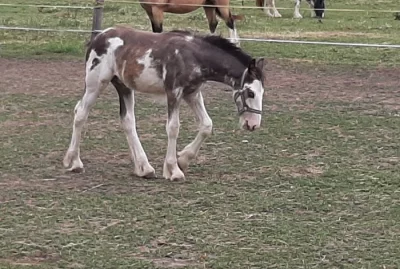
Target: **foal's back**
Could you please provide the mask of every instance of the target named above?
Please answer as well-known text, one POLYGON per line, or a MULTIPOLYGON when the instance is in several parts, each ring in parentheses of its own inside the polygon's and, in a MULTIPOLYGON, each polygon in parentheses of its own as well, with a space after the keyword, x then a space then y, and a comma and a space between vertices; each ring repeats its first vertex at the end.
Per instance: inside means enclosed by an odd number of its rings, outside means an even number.
POLYGON ((191 51, 197 46, 195 43, 189 44, 194 38, 189 33, 183 32, 176 32, 154 33, 137 30, 122 26, 108 29, 99 34, 90 44, 87 53, 87 72, 90 72, 95 66, 100 65, 113 76, 117 76, 127 87, 142 92, 154 94, 164 94, 164 82, 166 72, 172 68, 186 68, 182 65, 190 66, 190 59, 191 51))

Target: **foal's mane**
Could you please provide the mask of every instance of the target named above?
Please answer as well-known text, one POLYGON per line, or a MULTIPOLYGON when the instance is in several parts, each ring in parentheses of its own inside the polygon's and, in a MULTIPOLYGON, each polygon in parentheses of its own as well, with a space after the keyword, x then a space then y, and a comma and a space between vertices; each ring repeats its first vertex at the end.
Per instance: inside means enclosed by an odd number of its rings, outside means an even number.
POLYGON ((252 57, 246 53, 240 48, 238 47, 227 39, 219 35, 207 35, 195 34, 189 31, 183 30, 172 30, 174 31, 170 31, 170 32, 178 34, 188 36, 186 35, 192 36, 195 38, 203 41, 224 51, 238 59, 240 62, 246 66, 250 63, 252 57))

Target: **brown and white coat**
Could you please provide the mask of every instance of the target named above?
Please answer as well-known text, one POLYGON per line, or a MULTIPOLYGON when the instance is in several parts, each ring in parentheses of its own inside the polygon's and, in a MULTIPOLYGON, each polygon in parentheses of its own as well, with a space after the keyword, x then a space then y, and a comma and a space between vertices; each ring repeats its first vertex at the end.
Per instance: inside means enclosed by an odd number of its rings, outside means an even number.
POLYGON ((233 95, 238 109, 239 119, 242 128, 252 131, 259 127, 261 122, 262 100, 264 92, 263 84, 264 72, 263 74, 264 59, 254 59, 226 39, 218 36, 197 36, 188 32, 176 31, 161 33, 153 33, 135 30, 130 28, 120 26, 104 30, 89 44, 86 57, 86 63, 85 94, 75 107, 75 115, 70 145, 64 159, 64 166, 73 171, 83 171, 83 164, 80 158, 79 150, 82 128, 88 117, 90 109, 101 92, 111 82, 118 92, 120 104, 120 113, 122 125, 125 131, 134 165, 135 174, 142 177, 151 177, 155 176, 155 170, 150 164, 137 134, 134 110, 135 103, 134 96, 135 91, 146 93, 166 96, 167 100, 168 114, 166 129, 168 136, 168 144, 163 173, 164 177, 172 180, 185 178, 183 171, 188 168, 189 162, 196 157, 203 142, 212 132, 212 121, 205 108, 200 88, 205 81, 215 81, 227 84, 233 88, 233 95), (186 102, 195 114, 200 126, 199 131, 195 139, 180 152, 176 152, 180 124, 179 117, 179 107, 182 100, 186 102))

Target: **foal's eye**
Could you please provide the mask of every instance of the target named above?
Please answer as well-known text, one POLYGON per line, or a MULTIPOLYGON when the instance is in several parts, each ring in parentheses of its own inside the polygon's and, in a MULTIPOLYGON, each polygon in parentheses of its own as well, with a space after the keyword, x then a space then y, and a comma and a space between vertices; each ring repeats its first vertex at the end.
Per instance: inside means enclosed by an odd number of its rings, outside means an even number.
POLYGON ((249 91, 248 94, 249 99, 250 98, 254 98, 255 96, 254 92, 253 91, 249 91))

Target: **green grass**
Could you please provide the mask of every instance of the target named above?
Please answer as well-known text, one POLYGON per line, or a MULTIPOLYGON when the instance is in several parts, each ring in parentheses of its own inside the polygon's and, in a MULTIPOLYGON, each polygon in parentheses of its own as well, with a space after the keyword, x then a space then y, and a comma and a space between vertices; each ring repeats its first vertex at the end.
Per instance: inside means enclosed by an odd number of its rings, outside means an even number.
MULTIPOLYGON (((295 92, 287 86, 270 90, 264 103, 263 128, 255 133, 239 132, 230 93, 211 87, 205 89, 207 108, 214 123, 214 134, 203 147, 198 160, 190 166, 186 182, 174 183, 162 179, 144 180, 133 176, 125 137, 119 123, 117 98, 114 91, 106 90, 92 111, 84 135, 81 154, 86 170, 84 174, 72 174, 64 172, 61 162, 70 138, 73 107, 83 91, 76 87, 77 83, 64 80, 71 92, 60 91, 63 84, 58 77, 49 82, 43 64, 36 80, 42 80, 46 95, 37 81, 21 94, 11 90, 2 96, 0 106, 0 140, 3 144, 0 150, 0 207, 0 268, 269 268, 398 268, 400 252, 399 170, 400 119, 396 108, 398 87, 384 69, 379 76, 365 69, 352 74, 350 67, 316 67, 311 64, 300 63, 295 67, 270 63, 289 75, 309 75, 310 68, 328 80, 321 88, 311 82, 308 88, 299 83, 295 92), (362 84, 350 84, 351 90, 346 90, 346 85, 353 76, 359 78, 362 84), (381 80, 393 86, 380 87, 381 80)), ((139 95, 137 109, 138 129, 146 151, 160 178, 166 148, 165 107, 139 95)), ((195 127, 192 114, 183 106, 179 148, 193 140, 195 127)), ((48 62, 49 68, 58 66, 58 62, 48 62)), ((68 70, 59 70, 61 76, 68 76, 68 70)), ((70 62, 78 68, 82 63, 70 62)))
MULTIPOLYGON (((283 18, 270 19, 260 10, 234 8, 232 12, 246 15, 246 20, 236 23, 241 37, 262 37, 343 42, 400 44, 400 39, 398 33, 400 29, 400 22, 394 19, 394 13, 382 13, 375 10, 399 10, 396 1, 346 1, 342 0, 334 1, 327 1, 327 8, 338 9, 363 9, 369 12, 351 12, 327 11, 325 22, 321 24, 310 18, 307 4, 302 5, 303 20, 292 19, 293 3, 288 0, 277 1, 277 7, 291 8, 281 11, 283 18)), ((398 65, 400 57, 397 49, 355 48, 327 46, 280 44, 243 42, 242 46, 252 54, 278 58, 299 59, 316 62, 343 64, 373 65, 398 65)), ((46 55, 61 57, 66 55, 83 56, 84 45, 90 34, 50 33, 0 30, 1 45, 0 56, 19 57, 27 57, 31 55, 46 55), (69 44, 64 44, 67 39, 69 44)), ((66 29, 82 29, 91 30, 92 10, 57 9, 26 7, 16 7, 0 6, 0 25, 27 27, 66 29)), ((150 30, 150 23, 143 9, 138 4, 114 3, 110 1, 105 5, 103 28, 123 23, 142 29, 150 30)), ((207 33, 208 28, 204 12, 200 9, 186 15, 166 14, 164 25, 166 30, 182 28, 197 30, 207 33)), ((90 1, 20 1, 1 0, 0 3, 19 3, 65 5, 91 5, 90 1)), ((221 21, 218 30, 224 36, 228 35, 227 27, 221 21)), ((232 1, 231 6, 241 6, 241 1, 232 1)), ((254 2, 250 1, 245 4, 255 6, 254 2)))

